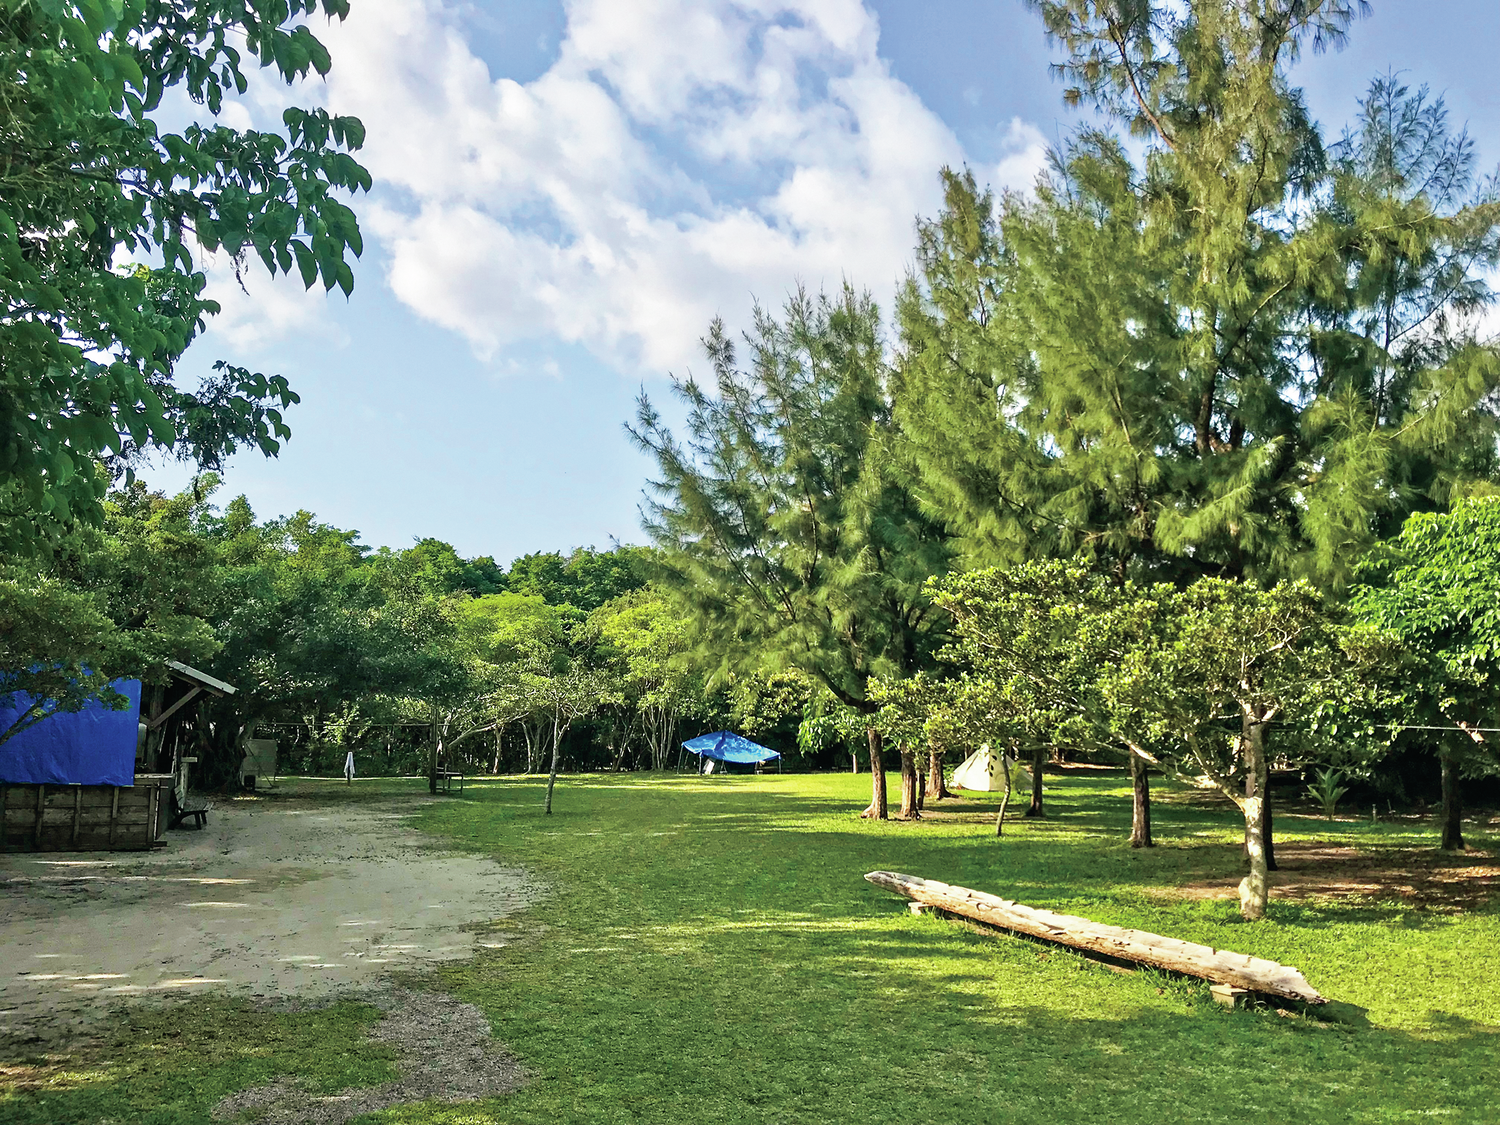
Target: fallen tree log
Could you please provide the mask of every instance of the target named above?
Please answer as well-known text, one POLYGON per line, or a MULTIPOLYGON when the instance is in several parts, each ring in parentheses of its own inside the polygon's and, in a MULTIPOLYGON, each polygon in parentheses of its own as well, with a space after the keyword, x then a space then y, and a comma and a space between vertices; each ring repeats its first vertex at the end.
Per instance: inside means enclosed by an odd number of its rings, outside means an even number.
POLYGON ((877 871, 866 874, 867 881, 913 900, 968 919, 1112 958, 1148 965, 1245 990, 1317 1005, 1327 1002, 1296 969, 1275 962, 1150 933, 1096 923, 1084 918, 1030 907, 994 895, 895 872, 877 871))

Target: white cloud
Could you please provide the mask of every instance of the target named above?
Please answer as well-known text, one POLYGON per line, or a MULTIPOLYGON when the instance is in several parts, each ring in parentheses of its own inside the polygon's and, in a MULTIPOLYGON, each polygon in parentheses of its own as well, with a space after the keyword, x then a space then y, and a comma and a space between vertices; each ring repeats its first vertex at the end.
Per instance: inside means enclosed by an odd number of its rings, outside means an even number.
MULTIPOLYGON (((208 281, 204 295, 221 303, 221 312, 207 323, 219 351, 224 343, 239 354, 294 336, 313 337, 343 344, 347 336, 325 314, 328 297, 320 283, 305 291, 298 274, 269 276, 262 263, 250 254, 236 278, 233 260, 222 252, 205 258, 208 281)), ((337 300, 344 300, 342 293, 335 291, 337 300)))
POLYGON ((1003 156, 992 170, 993 186, 998 189, 1009 189, 1025 192, 1032 189, 1038 176, 1046 166, 1049 146, 1045 136, 1034 126, 1017 117, 1010 121, 1002 144, 1003 156))
MULTIPOLYGON (((877 57, 877 19, 856 0, 567 0, 567 31, 554 66, 532 83, 492 78, 439 0, 361 0, 345 24, 322 34, 335 57, 328 98, 331 109, 362 116, 370 132, 362 157, 380 185, 377 202, 360 208, 366 229, 384 245, 390 284, 400 299, 425 318, 463 334, 481 355, 493 355, 515 341, 552 338, 581 346, 630 372, 679 369, 698 358, 697 340, 715 313, 743 325, 753 295, 773 305, 799 280, 815 287, 851 280, 886 298, 910 257, 913 219, 938 208, 937 168, 964 160, 956 138, 877 57)), ((1040 136, 1017 121, 1011 125, 1012 152, 998 168, 1003 183, 1028 182, 1040 136)))

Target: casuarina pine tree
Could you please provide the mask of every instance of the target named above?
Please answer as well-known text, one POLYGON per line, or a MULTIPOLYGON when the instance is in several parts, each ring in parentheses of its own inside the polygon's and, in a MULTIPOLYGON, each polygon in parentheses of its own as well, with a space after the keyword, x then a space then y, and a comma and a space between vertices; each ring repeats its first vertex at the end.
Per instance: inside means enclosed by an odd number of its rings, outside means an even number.
MULTIPOLYGON (((847 287, 838 297, 793 295, 779 319, 760 309, 746 341, 750 363, 743 368, 725 325, 715 321, 704 344, 715 375, 712 392, 690 378, 675 385, 687 408, 686 439, 679 442, 644 394, 631 433, 656 462, 659 473, 645 506, 645 525, 661 552, 659 582, 685 607, 696 627, 700 652, 724 672, 798 669, 820 682, 840 703, 867 717, 879 710, 869 690, 872 676, 901 677, 925 667, 944 633, 945 619, 922 590, 927 579, 947 569, 950 545, 939 524, 922 511, 911 491, 901 436, 893 416, 877 308, 847 287)), ((887 816, 880 727, 871 720, 866 723, 872 770, 871 817, 887 816)))
POLYGON ((968 175, 945 173, 945 211, 919 228, 919 271, 900 295, 901 356, 897 411, 933 506, 954 530, 965 557, 978 566, 1046 555, 1085 556, 1121 573, 1186 581, 1205 575, 1272 581, 1300 576, 1337 590, 1361 551, 1415 510, 1434 509, 1495 475, 1495 387, 1500 384, 1500 351, 1478 335, 1474 314, 1491 300, 1483 278, 1497 260, 1500 213, 1494 183, 1475 178, 1471 143, 1449 130, 1441 101, 1382 78, 1363 101, 1360 127, 1328 150, 1286 71, 1302 47, 1337 44, 1357 10, 1348 3, 1274 0, 1120 4, 1036 3, 1064 56, 1069 100, 1091 102, 1134 134, 1134 147, 1103 129, 1084 129, 1059 150, 1032 195, 992 200, 968 175))

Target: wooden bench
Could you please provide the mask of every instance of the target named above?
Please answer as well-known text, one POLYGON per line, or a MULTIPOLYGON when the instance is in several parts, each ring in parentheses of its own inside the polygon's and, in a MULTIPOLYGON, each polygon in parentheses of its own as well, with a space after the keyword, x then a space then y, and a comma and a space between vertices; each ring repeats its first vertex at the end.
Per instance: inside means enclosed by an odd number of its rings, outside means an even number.
POLYGON ((437 780, 437 787, 440 792, 451 794, 453 781, 458 781, 459 792, 461 796, 466 778, 463 772, 439 771, 436 776, 437 780))
POLYGON ((185 803, 178 801, 174 790, 172 800, 172 813, 169 824, 169 829, 176 829, 189 819, 193 819, 195 829, 200 829, 205 826, 207 813, 210 807, 206 798, 189 795, 185 803))

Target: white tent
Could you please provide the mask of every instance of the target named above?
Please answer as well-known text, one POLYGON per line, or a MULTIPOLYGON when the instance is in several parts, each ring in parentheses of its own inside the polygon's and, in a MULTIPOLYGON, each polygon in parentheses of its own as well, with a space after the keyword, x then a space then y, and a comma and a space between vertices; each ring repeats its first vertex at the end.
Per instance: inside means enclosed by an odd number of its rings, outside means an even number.
POLYGON ((988 744, 984 744, 955 769, 951 781, 957 787, 972 791, 989 792, 1004 791, 1004 776, 1001 771, 1008 765, 1013 767, 1013 787, 1024 790, 1030 788, 1030 774, 1023 769, 1016 769, 1007 755, 992 750, 988 744))

